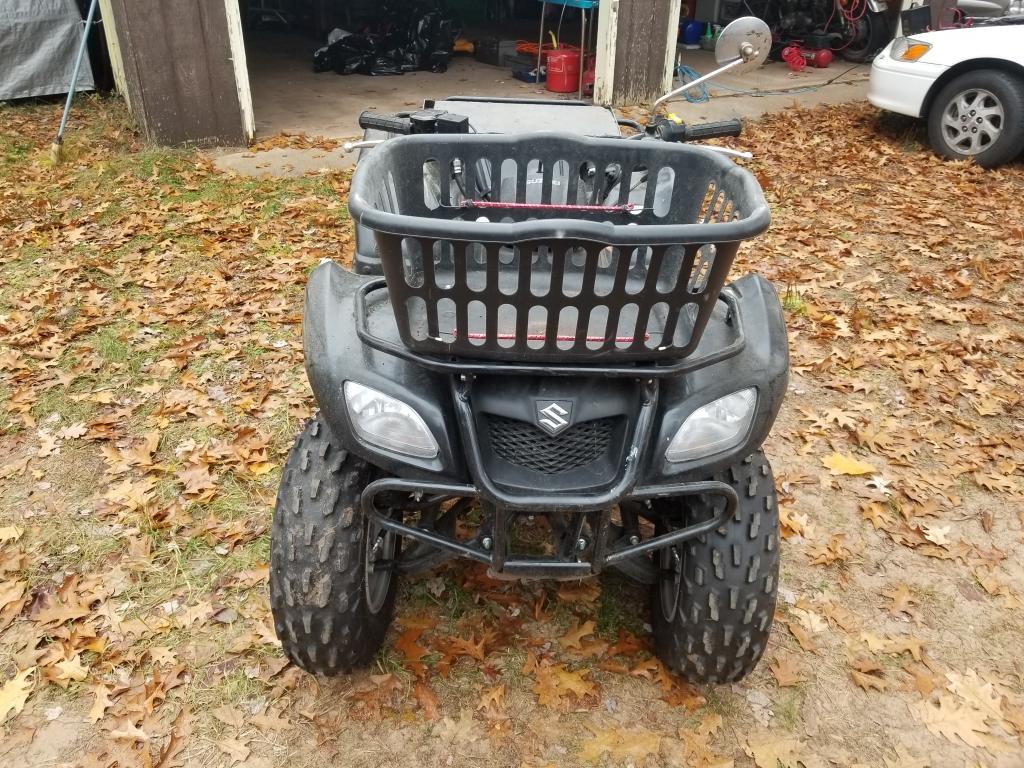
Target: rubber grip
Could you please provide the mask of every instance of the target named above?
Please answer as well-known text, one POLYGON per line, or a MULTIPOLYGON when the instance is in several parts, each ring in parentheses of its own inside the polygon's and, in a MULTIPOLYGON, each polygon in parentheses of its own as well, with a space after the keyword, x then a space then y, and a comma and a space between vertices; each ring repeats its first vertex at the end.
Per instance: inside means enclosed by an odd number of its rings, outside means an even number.
POLYGON ((684 136, 682 140, 686 141, 722 137, 735 137, 742 134, 742 122, 739 118, 734 119, 718 122, 699 124, 695 125, 689 124, 685 126, 684 136))
POLYGON ((359 126, 365 130, 377 130, 404 135, 409 135, 412 131, 412 122, 407 118, 377 114, 369 111, 365 111, 360 114, 358 122, 359 126))

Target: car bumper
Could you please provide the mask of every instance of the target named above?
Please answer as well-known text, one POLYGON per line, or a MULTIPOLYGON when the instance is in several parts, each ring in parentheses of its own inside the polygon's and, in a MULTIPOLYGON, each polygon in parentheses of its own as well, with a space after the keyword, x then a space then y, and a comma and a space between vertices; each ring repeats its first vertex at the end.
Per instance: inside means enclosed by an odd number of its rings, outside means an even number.
POLYGON ((943 65, 920 62, 900 62, 889 58, 888 49, 877 56, 872 65, 868 93, 868 101, 878 108, 914 117, 922 117, 926 98, 933 84, 947 68, 943 65))

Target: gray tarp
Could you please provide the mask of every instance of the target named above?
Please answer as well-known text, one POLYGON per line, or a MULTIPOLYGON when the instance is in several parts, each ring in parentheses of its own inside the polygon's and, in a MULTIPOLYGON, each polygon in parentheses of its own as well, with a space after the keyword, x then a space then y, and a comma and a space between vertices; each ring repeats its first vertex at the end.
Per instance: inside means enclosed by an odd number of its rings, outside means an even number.
MULTIPOLYGON (((69 90, 74 63, 84 26, 75 0, 0 0, 0 100, 65 93, 69 90)), ((83 62, 77 85, 77 90, 93 90, 94 82, 87 55, 83 62)))

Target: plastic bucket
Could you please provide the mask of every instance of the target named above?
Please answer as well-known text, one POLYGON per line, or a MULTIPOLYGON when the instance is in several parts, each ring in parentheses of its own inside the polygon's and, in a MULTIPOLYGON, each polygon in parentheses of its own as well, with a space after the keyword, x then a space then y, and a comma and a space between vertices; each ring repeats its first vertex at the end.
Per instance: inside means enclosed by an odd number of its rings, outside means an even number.
POLYGON ((547 58, 547 75, 546 88, 550 91, 560 93, 570 93, 578 91, 580 71, 580 50, 559 50, 549 51, 547 58))

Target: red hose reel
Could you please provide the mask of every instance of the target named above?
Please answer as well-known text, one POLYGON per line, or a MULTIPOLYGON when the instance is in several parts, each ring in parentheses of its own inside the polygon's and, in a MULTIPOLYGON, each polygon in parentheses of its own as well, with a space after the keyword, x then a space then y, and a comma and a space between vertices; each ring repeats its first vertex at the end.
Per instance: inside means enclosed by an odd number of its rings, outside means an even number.
POLYGON ((781 56, 791 70, 795 72, 801 71, 808 65, 817 68, 826 68, 833 62, 833 52, 829 49, 806 49, 799 45, 794 43, 783 48, 781 56))

